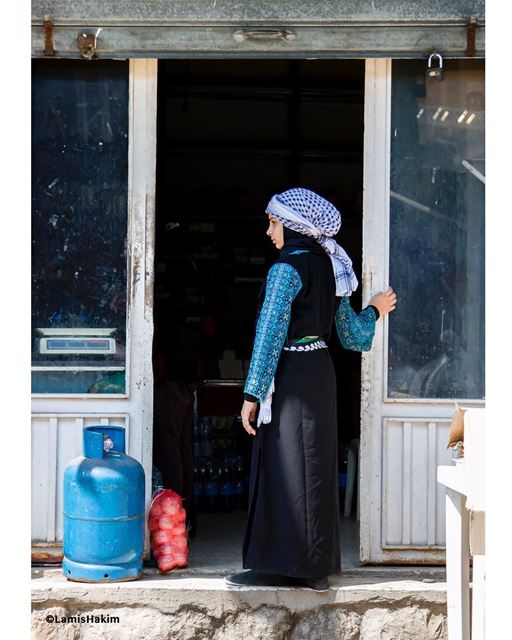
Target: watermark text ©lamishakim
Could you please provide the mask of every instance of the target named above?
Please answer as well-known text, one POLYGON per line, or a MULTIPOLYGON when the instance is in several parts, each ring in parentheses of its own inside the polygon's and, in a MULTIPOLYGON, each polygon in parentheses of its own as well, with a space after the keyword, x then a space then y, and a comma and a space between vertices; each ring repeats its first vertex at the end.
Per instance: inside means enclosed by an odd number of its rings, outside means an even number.
POLYGON ((45 620, 51 624, 67 624, 76 623, 74 624, 91 623, 95 624, 102 623, 108 623, 119 624, 120 620, 119 616, 112 616, 109 614, 84 614, 78 613, 74 615, 65 616, 67 615, 61 615, 47 614, 45 620))

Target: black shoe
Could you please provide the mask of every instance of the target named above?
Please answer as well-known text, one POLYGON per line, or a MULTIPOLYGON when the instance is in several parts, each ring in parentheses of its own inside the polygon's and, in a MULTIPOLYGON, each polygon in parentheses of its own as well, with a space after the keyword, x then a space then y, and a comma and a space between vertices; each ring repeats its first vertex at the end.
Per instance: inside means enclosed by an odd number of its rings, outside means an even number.
POLYGON ((299 586, 305 586, 314 590, 318 592, 323 592, 328 591, 330 587, 329 582, 327 577, 320 578, 298 578, 297 582, 299 586))
POLYGON ((240 587, 247 586, 292 586, 293 580, 284 576, 260 572, 250 570, 244 572, 231 575, 224 578, 225 581, 228 586, 236 586, 240 587))

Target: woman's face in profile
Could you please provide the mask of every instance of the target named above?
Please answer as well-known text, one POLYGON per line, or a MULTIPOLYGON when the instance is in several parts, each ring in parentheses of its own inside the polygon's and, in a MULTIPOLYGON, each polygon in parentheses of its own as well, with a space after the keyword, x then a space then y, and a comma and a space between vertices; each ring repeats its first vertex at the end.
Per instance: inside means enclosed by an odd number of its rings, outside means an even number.
POLYGON ((270 238, 273 243, 277 249, 281 249, 284 244, 284 239, 283 224, 276 219, 271 215, 269 215, 269 226, 266 233, 270 238))

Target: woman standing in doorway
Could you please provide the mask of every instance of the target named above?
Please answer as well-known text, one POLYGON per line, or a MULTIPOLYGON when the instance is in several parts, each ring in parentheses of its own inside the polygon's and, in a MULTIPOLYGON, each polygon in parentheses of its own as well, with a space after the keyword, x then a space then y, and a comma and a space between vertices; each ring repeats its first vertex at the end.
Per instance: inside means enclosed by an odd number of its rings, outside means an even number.
POLYGON ((337 471, 337 428, 335 371, 326 345, 334 320, 342 347, 367 352, 371 347, 377 319, 396 308, 396 296, 391 288, 374 296, 367 307, 358 316, 350 306, 349 297, 358 285, 349 257, 333 238, 341 226, 341 214, 331 203, 310 190, 295 188, 274 196, 268 204, 269 227, 266 233, 281 253, 269 272, 261 293, 256 334, 241 414, 244 428, 255 437, 252 456, 248 521, 243 547, 243 565, 248 571, 225 578, 228 584, 237 586, 299 584, 321 591, 329 588, 328 575, 340 572, 339 519, 337 471))

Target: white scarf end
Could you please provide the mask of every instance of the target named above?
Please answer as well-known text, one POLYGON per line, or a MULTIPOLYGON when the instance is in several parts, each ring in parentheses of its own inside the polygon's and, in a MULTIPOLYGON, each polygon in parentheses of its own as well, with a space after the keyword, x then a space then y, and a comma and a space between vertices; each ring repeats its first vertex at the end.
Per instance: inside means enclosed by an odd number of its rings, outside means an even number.
POLYGON ((273 393, 275 389, 274 382, 274 378, 273 378, 268 392, 266 398, 260 404, 260 408, 257 423, 257 428, 262 424, 266 424, 270 423, 272 416, 271 408, 272 398, 273 393))

